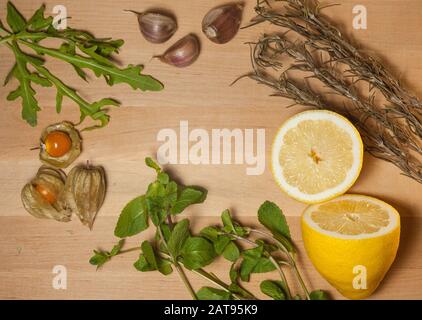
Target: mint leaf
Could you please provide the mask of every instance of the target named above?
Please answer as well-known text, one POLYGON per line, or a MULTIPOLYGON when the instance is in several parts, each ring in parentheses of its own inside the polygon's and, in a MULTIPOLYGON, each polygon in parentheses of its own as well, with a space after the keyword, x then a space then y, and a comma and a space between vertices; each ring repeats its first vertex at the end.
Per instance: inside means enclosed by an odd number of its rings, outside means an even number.
POLYGON ((275 300, 286 300, 286 296, 282 282, 280 281, 264 280, 266 281, 261 282, 260 287, 261 291, 266 295, 270 297, 275 300))
POLYGON ((240 276, 242 280, 243 281, 248 282, 250 278, 250 274, 254 272, 254 270, 263 254, 263 248, 262 246, 258 246, 256 247, 251 249, 245 250, 242 252, 243 260, 240 267, 240 276))
POLYGON ((223 257, 228 260, 232 262, 235 262, 240 256, 240 251, 235 242, 231 241, 225 248, 223 252, 223 257))
POLYGON ((129 237, 137 234, 147 229, 148 227, 148 214, 146 209, 145 196, 141 196, 134 199, 127 204, 122 211, 120 215, 114 232, 115 236, 122 238, 129 237))
POLYGON ((9 1, 7 4, 7 22, 14 33, 17 33, 26 29, 26 21, 25 19, 11 2, 9 1))
POLYGON ((218 255, 221 255, 227 246, 231 241, 231 239, 229 236, 225 235, 221 235, 217 237, 216 241, 213 242, 215 251, 218 255))
POLYGON ((269 259, 265 257, 262 257, 258 259, 256 264, 254 268, 253 269, 252 273, 263 273, 270 272, 276 269, 276 267, 269 259))
POLYGON ((207 192, 198 188, 194 187, 186 187, 186 188, 182 190, 175 203, 172 207, 171 209, 171 213, 174 214, 178 214, 180 213, 189 206, 195 204, 201 203, 205 201, 207 192))
POLYGON ((154 169, 157 173, 161 172, 161 168, 152 158, 148 157, 146 159, 145 157, 145 162, 147 166, 154 169))
POLYGON ((148 241, 145 241, 141 243, 141 248, 146 260, 150 266, 156 270, 158 269, 158 266, 154 251, 153 247, 151 245, 148 241))
POLYGON ((327 293, 321 290, 315 290, 310 293, 310 299, 313 300, 329 300, 329 297, 327 293))
POLYGON ((188 219, 184 219, 177 223, 172 232, 170 236, 170 238, 168 242, 168 249, 171 255, 176 258, 180 255, 183 246, 186 240, 190 235, 189 228, 189 221, 188 219))
POLYGON ((110 253, 110 257, 115 256, 120 253, 120 252, 124 245, 125 241, 125 239, 121 239, 112 249, 110 253))
POLYGON ((159 172, 157 176, 157 180, 162 184, 167 185, 169 182, 169 178, 168 174, 167 174, 163 172, 159 172))
POLYGON ((219 229, 216 227, 209 226, 204 228, 200 231, 200 236, 204 237, 205 238, 214 243, 217 240, 220 233, 219 229))
POLYGON ((213 246, 209 241, 203 238, 199 237, 191 237, 186 240, 182 249, 182 253, 183 263, 186 268, 191 269, 198 269, 203 267, 209 264, 213 261, 216 256, 213 246))
POLYGON ((134 264, 134 266, 137 270, 142 272, 155 271, 156 269, 151 265, 149 263, 146 258, 144 254, 140 254, 139 258, 138 259, 134 264))
POLYGON ((228 209, 222 212, 221 218, 224 226, 224 231, 228 232, 229 233, 235 233, 236 235, 236 231, 230 213, 230 212, 228 209))
POLYGON ((202 287, 197 293, 197 298, 200 300, 231 300, 231 293, 226 291, 209 287, 202 287))
POLYGON ((295 251, 291 239, 290 231, 285 217, 282 212, 282 211, 276 204, 269 201, 265 201, 260 207, 258 211, 258 218, 260 223, 268 229, 272 233, 274 237, 286 247, 288 251, 293 252, 295 251))
POLYGON ((94 255, 90 258, 89 263, 92 265, 97 266, 97 270, 101 267, 109 260, 110 260, 110 256, 105 252, 99 251, 94 250, 94 255))

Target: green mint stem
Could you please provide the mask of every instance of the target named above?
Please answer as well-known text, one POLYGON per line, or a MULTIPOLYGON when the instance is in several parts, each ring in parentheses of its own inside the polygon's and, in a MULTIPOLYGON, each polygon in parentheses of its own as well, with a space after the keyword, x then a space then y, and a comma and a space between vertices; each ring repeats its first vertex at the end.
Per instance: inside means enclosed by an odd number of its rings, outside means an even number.
POLYGON ((273 236, 273 235, 263 231, 254 229, 250 229, 249 231, 253 233, 259 234, 268 238, 272 239, 277 245, 287 256, 290 262, 290 265, 294 271, 296 277, 297 277, 298 281, 301 286, 304 293, 307 299, 310 300, 310 294, 298 269, 294 258, 284 245, 273 236))
MULTIPOLYGON (((170 254, 170 257, 174 266, 180 277, 182 281, 188 290, 190 294, 194 300, 198 300, 196 294, 184 272, 176 258, 174 257, 170 254)), ((161 238, 168 252, 171 252, 168 250, 168 246, 160 226, 157 226, 158 231, 161 238)))
MULTIPOLYGON (((292 296, 291 293, 287 280, 287 279, 282 269, 279 264, 269 252, 269 259, 273 264, 276 268, 281 278, 285 285, 286 293, 288 299, 290 300, 292 296)), ((257 247, 256 243, 248 239, 238 235, 230 233, 223 233, 225 234, 233 237, 236 239, 257 247)))

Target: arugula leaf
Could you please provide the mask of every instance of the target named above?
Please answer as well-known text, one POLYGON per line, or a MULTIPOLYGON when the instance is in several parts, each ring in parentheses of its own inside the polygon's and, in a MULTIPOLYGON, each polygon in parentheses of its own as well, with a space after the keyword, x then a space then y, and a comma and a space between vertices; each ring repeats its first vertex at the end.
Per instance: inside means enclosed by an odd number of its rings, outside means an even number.
POLYGON ((37 31, 41 30, 47 27, 52 24, 54 18, 50 16, 46 18, 44 17, 45 9, 45 4, 42 4, 40 8, 36 11, 30 19, 27 24, 32 30, 37 31))
POLYGON ((31 126, 35 126, 37 123, 37 112, 41 110, 35 97, 35 92, 31 86, 30 73, 27 68, 26 62, 23 54, 15 44, 13 44, 13 51, 15 55, 17 68, 13 68, 13 74, 20 84, 17 89, 13 91, 7 96, 7 100, 12 101, 20 97, 22 100, 22 118, 26 120, 31 126))
POLYGON ((25 19, 19 12, 13 4, 9 1, 8 0, 7 7, 7 22, 14 33, 17 33, 21 31, 25 30, 26 25, 26 21, 25 19))
POLYGON ((294 247, 291 241, 291 237, 289 228, 286 219, 281 210, 275 203, 269 201, 265 201, 260 207, 258 211, 258 218, 259 222, 269 230, 277 240, 283 244, 290 252, 295 252, 294 247))
POLYGON ((171 209, 171 213, 175 215, 180 213, 184 210, 189 206, 194 204, 198 204, 204 202, 206 198, 207 193, 206 190, 200 190, 199 188, 195 187, 185 187, 178 196, 177 200, 171 209))
POLYGON ((209 264, 213 261, 216 256, 213 246, 209 241, 201 237, 189 237, 184 244, 181 254, 183 259, 183 263, 186 268, 191 269, 198 269, 203 267, 209 264))
POLYGON ((232 298, 231 293, 226 291, 214 288, 208 287, 202 287, 197 293, 197 298, 200 300, 231 300, 232 298))
POLYGON ((133 236, 147 229, 148 227, 148 214, 146 208, 145 196, 144 195, 134 199, 127 204, 122 211, 120 215, 116 226, 114 232, 115 236, 122 238, 127 237, 133 236))
POLYGON ((280 281, 268 280, 264 280, 266 281, 261 282, 260 287, 261 291, 266 295, 270 297, 275 300, 286 300, 286 295, 284 289, 283 283, 280 281))
POLYGON ((330 299, 328 294, 325 291, 321 290, 315 290, 310 293, 310 299, 313 300, 328 300, 330 299))
POLYGON ((223 252, 223 257, 228 260, 232 262, 236 261, 240 256, 240 251, 237 245, 232 241, 225 247, 225 248, 223 252))
POLYGON ((182 220, 176 224, 170 236, 170 238, 168 242, 168 249, 171 255, 176 258, 180 255, 183 246, 186 240, 190 235, 189 228, 189 221, 188 219, 184 219, 182 220))

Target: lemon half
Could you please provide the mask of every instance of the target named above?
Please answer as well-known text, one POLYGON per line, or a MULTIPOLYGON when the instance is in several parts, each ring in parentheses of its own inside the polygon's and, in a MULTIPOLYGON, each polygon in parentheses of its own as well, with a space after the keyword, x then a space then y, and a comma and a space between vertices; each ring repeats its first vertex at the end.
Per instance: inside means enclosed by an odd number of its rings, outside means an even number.
POLYGON ((366 298, 374 292, 384 277, 394 260, 399 246, 400 230, 400 217, 397 211, 390 205, 380 200, 371 197, 359 195, 344 195, 324 203, 310 206, 305 210, 302 216, 302 234, 306 251, 310 259, 320 274, 344 296, 351 299, 359 299, 366 298))
POLYGON ((317 203, 331 199, 346 192, 355 182, 361 171, 363 159, 363 144, 359 133, 353 125, 344 117, 331 111, 321 110, 314 110, 300 113, 287 120, 278 131, 272 147, 272 169, 275 180, 288 195, 302 202, 309 203, 317 203))

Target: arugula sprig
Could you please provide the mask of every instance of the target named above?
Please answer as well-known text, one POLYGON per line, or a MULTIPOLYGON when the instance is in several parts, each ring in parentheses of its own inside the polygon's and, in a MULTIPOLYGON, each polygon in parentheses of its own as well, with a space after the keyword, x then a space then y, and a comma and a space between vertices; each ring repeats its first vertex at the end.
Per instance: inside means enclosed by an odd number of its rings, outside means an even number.
POLYGON ((210 300, 258 299, 243 286, 248 282, 253 274, 277 271, 281 280, 264 280, 260 286, 262 293, 276 300, 297 299, 327 299, 327 294, 320 290, 309 292, 301 276, 295 261, 295 251, 287 222, 280 208, 274 203, 267 201, 262 204, 258 211, 258 220, 268 231, 243 226, 232 218, 228 209, 221 214, 222 224, 203 228, 198 235, 192 235, 188 218, 176 222, 177 216, 190 206, 201 203, 206 199, 207 191, 199 187, 179 185, 150 158, 145 158, 146 165, 155 170, 156 178, 148 187, 146 193, 130 201, 121 212, 114 232, 115 236, 121 239, 111 251, 94 250, 94 255, 90 260, 90 264, 100 267, 117 255, 133 251, 141 251, 134 267, 141 272, 158 271, 166 276, 176 270, 193 299, 210 300), (224 258, 231 263, 229 274, 230 283, 226 283, 214 274, 203 269, 220 257, 224 258), (156 227, 155 238, 151 241, 146 240, 138 247, 122 250, 124 239, 137 235, 151 226, 156 227), (195 292, 185 273, 186 269, 209 281, 214 286, 204 287, 195 292), (303 293, 294 295, 287 281, 285 266, 292 270, 302 289, 303 293))
POLYGON ((109 122, 108 107, 119 106, 119 102, 110 98, 105 98, 98 101, 90 102, 78 94, 76 90, 67 85, 46 68, 44 57, 49 56, 69 63, 83 80, 87 81, 86 70, 90 70, 98 77, 103 77, 108 85, 112 86, 116 84, 125 83, 135 90, 148 91, 159 91, 163 89, 163 85, 151 76, 142 74, 143 67, 139 65, 129 65, 124 68, 119 68, 113 60, 113 54, 117 54, 124 43, 124 40, 114 40, 109 38, 99 39, 87 32, 68 28, 64 30, 56 30, 53 25, 53 20, 51 16, 45 17, 45 4, 40 7, 28 21, 27 21, 11 2, 7 2, 7 21, 9 28, 5 27, 0 20, 0 44, 5 45, 12 50, 16 61, 4 80, 4 85, 8 84, 12 78, 16 78, 19 84, 17 89, 13 90, 6 98, 10 101, 20 98, 22 102, 22 118, 33 127, 37 125, 37 113, 41 110, 33 86, 56 87, 56 112, 61 113, 63 98, 68 97, 79 106, 81 114, 80 119, 80 124, 88 117, 94 120, 97 124, 84 130, 105 127, 109 122), (51 48, 42 45, 42 41, 51 38, 61 41, 59 48, 51 48), (31 49, 35 55, 28 54, 22 48, 31 49))

